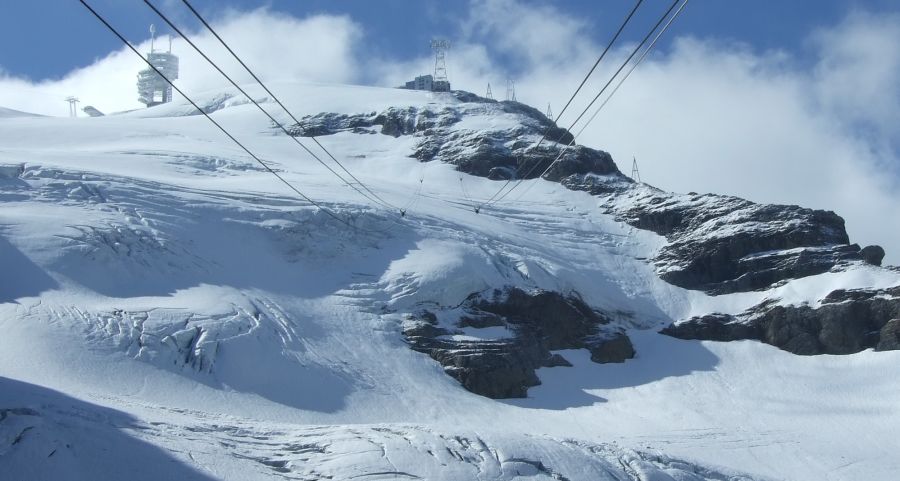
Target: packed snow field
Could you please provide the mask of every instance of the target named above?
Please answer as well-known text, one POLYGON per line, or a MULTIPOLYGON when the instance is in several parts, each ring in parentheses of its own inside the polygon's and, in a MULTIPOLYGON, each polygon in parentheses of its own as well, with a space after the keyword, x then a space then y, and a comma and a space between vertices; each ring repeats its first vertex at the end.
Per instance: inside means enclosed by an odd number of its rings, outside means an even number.
MULTIPOLYGON (((514 195, 476 215, 470 204, 491 197, 501 182, 457 173, 452 165, 413 159, 411 137, 342 132, 319 139, 349 170, 391 204, 408 207, 406 216, 373 205, 314 161, 247 102, 219 91, 198 96, 214 117, 291 183, 354 226, 349 227, 300 199, 183 102, 99 118, 47 118, 0 109, 0 470, 4 479, 326 479, 809 480, 894 480, 900 470, 900 376, 900 352, 863 352, 846 356, 798 356, 755 341, 722 343, 679 340, 656 333, 670 322, 715 311, 736 314, 770 298, 787 305, 814 302, 835 289, 900 285, 900 272, 863 265, 786 282, 771 290, 711 296, 663 282, 648 261, 666 240, 616 221, 599 207, 602 199, 539 179, 519 200, 514 195), (538 369, 540 381, 523 399, 494 400, 467 392, 429 356, 410 350, 401 333, 405 315, 423 304, 456 307, 471 293, 501 286, 579 293, 587 304, 610 314, 629 331, 637 356, 621 364, 595 364, 586 349, 562 352, 572 365, 538 369)), ((283 84, 272 86, 296 115, 367 113, 394 107, 438 108, 460 101, 446 94, 347 86, 283 84)), ((482 130, 517 122, 514 117, 471 116, 453 128, 482 130)), ((497 327, 460 331, 461 338, 501 338, 510 334, 497 327)))

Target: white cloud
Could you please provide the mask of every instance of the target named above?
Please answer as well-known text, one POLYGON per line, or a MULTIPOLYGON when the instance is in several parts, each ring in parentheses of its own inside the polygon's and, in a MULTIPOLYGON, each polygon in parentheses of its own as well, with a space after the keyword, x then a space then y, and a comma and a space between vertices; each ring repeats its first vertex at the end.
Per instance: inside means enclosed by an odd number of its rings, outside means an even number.
MULTIPOLYGON (((300 19, 262 9, 250 12, 231 12, 214 25, 219 33, 240 56, 265 80, 298 79, 328 82, 351 82, 356 78, 358 64, 354 55, 356 45, 361 37, 361 28, 347 17, 319 15, 300 19)), ((0 106, 49 115, 67 115, 68 107, 62 100, 69 95, 77 95, 84 105, 93 105, 105 112, 139 108, 135 85, 137 72, 146 66, 124 46, 87 67, 73 71, 60 80, 35 82, 0 75, 0 106)), ((177 38, 173 42, 173 50, 180 58, 180 78, 178 85, 188 93, 215 88, 227 82, 183 41, 177 38)), ((237 81, 246 81, 250 78, 206 30, 199 32, 190 32, 191 39, 237 81)), ((149 51, 149 40, 136 45, 141 52, 149 51)))
POLYGON ((589 52, 592 56, 594 48, 584 31, 590 26, 584 20, 561 14, 557 9, 549 5, 527 4, 512 0, 472 0, 470 7, 470 15, 463 25, 464 38, 490 45, 492 53, 509 56, 517 61, 517 70, 525 71, 558 67, 571 67, 573 59, 589 52))
MULTIPOLYGON (((667 52, 655 52, 634 74, 585 133, 581 143, 610 151, 626 171, 634 154, 638 158, 644 180, 668 190, 728 193, 761 202, 789 203, 834 210, 845 218, 852 242, 879 243, 887 249, 889 262, 900 263, 900 89, 900 17, 855 12, 839 23, 810 33, 807 55, 801 59, 784 52, 759 52, 729 41, 680 37, 667 52)), ((549 101, 557 112, 593 63, 603 46, 591 40, 591 24, 545 3, 504 0, 473 0, 447 61, 453 86, 482 94, 490 81, 496 98, 503 98, 506 77, 517 78, 517 99, 543 109, 549 101)), ((327 82, 365 82, 393 86, 434 68, 425 46, 421 58, 399 61, 388 57, 364 61, 362 26, 347 17, 319 15, 300 19, 264 10, 230 13, 215 22, 223 35, 265 79, 300 79, 327 82)), ((122 49, 55 82, 33 83, 6 77, 0 79, 0 106, 58 115, 67 113, 62 98, 75 93, 84 101, 106 111, 137 107, 134 78, 141 66, 133 54, 122 49)), ((174 45, 183 62, 181 85, 189 91, 212 89, 225 81, 178 40, 174 45)), ((616 48, 585 91, 595 93, 633 45, 616 48)), ((246 80, 240 69, 202 32, 196 40, 240 80, 246 80)), ((578 100, 560 124, 565 125, 587 102, 578 100)), ((624 11, 609 12, 619 20, 624 11)))
POLYGON ((813 77, 817 98, 837 116, 846 121, 857 123, 861 129, 873 129, 883 136, 897 136, 900 122, 900 15, 875 15, 863 12, 853 12, 845 21, 833 28, 820 30, 811 35, 811 42, 820 54, 819 61, 814 70, 813 77))
MULTIPOLYGON (((839 24, 810 33, 809 48, 812 61, 780 51, 758 52, 729 40, 679 38, 669 52, 656 52, 639 68, 586 131, 580 143, 610 151, 628 174, 632 154, 638 157, 644 180, 668 190, 710 192, 737 195, 759 202, 796 204, 835 211, 845 218, 852 242, 881 244, 888 250, 888 262, 900 263, 900 163, 895 146, 900 145, 900 24, 897 17, 854 12, 839 24)), ((495 96, 501 98, 506 72, 493 66, 491 61, 521 48, 517 87, 517 99, 543 109, 549 100, 558 112, 602 49, 602 45, 587 43, 589 26, 551 7, 528 8, 512 0, 474 0, 473 5, 483 17, 466 23, 461 45, 451 56, 454 86, 482 93, 487 80, 493 83, 495 96), (559 49, 568 42, 573 48, 559 49), (489 50, 475 48, 489 44, 489 50)), ((560 123, 567 127, 632 48, 633 44, 616 49, 560 123)), ((407 63, 401 69, 407 76, 429 70, 425 59, 414 65, 407 63)))
MULTIPOLYGON (((797 204, 836 211, 845 218, 852 242, 877 243, 887 247, 890 262, 900 262, 900 192, 896 191, 897 177, 881 167, 900 161, 887 145, 899 137, 898 124, 886 125, 882 120, 897 114, 897 110, 872 108, 862 91, 856 101, 847 98, 847 89, 834 90, 833 85, 844 81, 826 73, 832 68, 840 78, 846 70, 833 64, 826 69, 821 66, 831 60, 824 46, 816 66, 810 71, 799 62, 778 55, 759 55, 710 41, 682 39, 668 56, 642 66, 589 130, 584 142, 609 149, 617 159, 627 159, 633 154, 638 157, 645 181, 673 190, 729 193, 762 202, 797 204)), ((900 84, 885 85, 881 95, 887 99, 897 95, 900 84)), ((864 78, 885 75, 856 66, 856 74, 864 78)), ((855 42, 854 38, 834 37, 834 41, 855 42)), ((848 85, 848 89, 865 87, 848 85)))
MULTIPOLYGON (((301 19, 265 10, 259 10, 249 13, 232 12, 216 29, 235 51, 243 59, 263 78, 273 80, 291 79, 312 80, 323 82, 351 82, 358 76, 358 63, 355 56, 357 44, 362 38, 361 27, 346 16, 316 15, 301 19)), ((206 52, 219 52, 213 59, 221 65, 231 65, 236 68, 228 69, 229 72, 243 72, 240 68, 209 34, 204 31, 195 42, 206 52)), ((209 68, 204 68, 211 78, 197 78, 197 86, 208 85, 218 79, 218 74, 209 68)), ((179 48, 191 55, 193 51, 185 44, 179 48)), ((192 62, 200 61, 199 57, 194 56, 192 62)), ((242 80, 249 80, 249 76, 241 76, 242 80)))

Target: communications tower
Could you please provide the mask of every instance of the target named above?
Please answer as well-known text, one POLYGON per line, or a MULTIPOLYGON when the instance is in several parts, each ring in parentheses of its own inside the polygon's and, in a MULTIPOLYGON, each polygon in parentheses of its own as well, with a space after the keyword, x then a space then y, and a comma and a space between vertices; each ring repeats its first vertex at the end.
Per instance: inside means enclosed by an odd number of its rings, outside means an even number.
POLYGON ((155 46, 155 25, 150 25, 151 41, 150 51, 147 55, 147 60, 156 70, 149 68, 142 70, 138 73, 137 85, 139 96, 139 101, 149 107, 172 101, 172 88, 166 80, 174 81, 179 76, 179 58, 171 53, 172 41, 170 36, 168 51, 156 51, 155 46))
POLYGON ((446 92, 450 91, 450 83, 447 75, 446 60, 446 53, 450 48, 450 41, 441 39, 435 39, 431 41, 431 47, 435 54, 435 62, 433 78, 432 90, 437 91, 446 92))

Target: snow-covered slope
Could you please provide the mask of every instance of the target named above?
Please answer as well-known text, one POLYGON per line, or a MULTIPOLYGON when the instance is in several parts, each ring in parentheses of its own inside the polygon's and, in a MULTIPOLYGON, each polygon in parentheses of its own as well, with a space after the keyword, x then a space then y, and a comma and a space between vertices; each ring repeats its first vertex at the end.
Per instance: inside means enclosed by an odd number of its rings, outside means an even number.
POLYGON ((3 107, 0 107, 0 119, 5 118, 35 117, 40 117, 40 115, 16 110, 3 107))
POLYGON ((900 469, 896 432, 900 431, 900 351, 802 357, 753 341, 723 343, 679 340, 656 333, 660 327, 713 313, 737 316, 758 305, 815 305, 836 289, 886 289, 900 284, 900 272, 863 263, 853 249, 781 244, 765 260, 743 253, 720 276, 697 285, 664 279, 669 272, 697 273, 683 247, 700 238, 704 247, 746 232, 751 224, 774 238, 841 240, 839 233, 806 229, 819 214, 794 209, 787 220, 739 199, 715 204, 740 227, 695 216, 716 199, 667 194, 621 177, 612 162, 591 149, 576 148, 554 177, 564 184, 530 179, 522 191, 476 214, 471 207, 492 195, 511 170, 504 162, 525 154, 540 120, 519 104, 491 104, 464 96, 350 86, 284 84, 271 86, 305 123, 296 131, 318 126, 319 141, 380 196, 408 214, 378 207, 332 176, 232 91, 199 95, 213 116, 277 171, 311 197, 353 225, 352 229, 298 198, 188 106, 176 104, 95 119, 0 118, 0 470, 21 479, 676 479, 891 480, 900 469), (517 343, 523 338, 516 312, 488 325, 458 323, 476 307, 486 316, 511 305, 488 302, 493 289, 570 294, 598 313, 588 337, 545 347, 567 363, 533 365, 540 384, 527 389, 527 398, 495 400, 468 391, 409 336, 410 323, 434 315, 434 339, 443 343, 517 343), (591 360, 597 332, 627 333, 636 356, 622 363, 599 364, 591 360), (662 229, 644 226, 668 207, 694 223, 662 229), (773 273, 772 286, 758 289, 762 267, 773 273))

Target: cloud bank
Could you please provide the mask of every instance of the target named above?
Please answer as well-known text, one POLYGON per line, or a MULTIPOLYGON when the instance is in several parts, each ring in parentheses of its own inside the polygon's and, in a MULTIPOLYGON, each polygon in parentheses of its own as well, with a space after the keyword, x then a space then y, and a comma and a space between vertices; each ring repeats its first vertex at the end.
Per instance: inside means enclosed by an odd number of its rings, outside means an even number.
MULTIPOLYGON (((900 264, 900 27, 900 16, 856 11, 837 23, 809 33, 806 52, 758 51, 730 40, 679 36, 666 51, 656 51, 641 65, 578 141, 611 152, 623 170, 628 170, 632 155, 638 158, 643 180, 667 190, 726 193, 761 202, 788 203, 833 210, 845 217, 852 242, 884 245, 891 263, 900 264)), ((515 78, 517 99, 543 110, 549 102, 558 111, 604 47, 592 40, 590 22, 568 15, 551 4, 505 0, 472 0, 470 9, 474 14, 462 21, 447 62, 454 87, 482 94, 490 81, 496 98, 504 98, 506 78, 515 78)), ((263 78, 392 86, 434 67, 426 49, 419 59, 374 58, 361 54, 367 49, 363 23, 348 17, 324 15, 297 18, 264 10, 229 13, 215 22, 223 35, 263 78)), ((123 48, 57 81, 36 83, 0 75, 0 106, 53 115, 66 114, 62 98, 75 93, 85 102, 106 111, 136 108, 135 73, 141 68, 131 52, 123 48)), ((190 92, 217 88, 225 82, 178 39, 173 44, 183 63, 180 85, 190 92)), ((591 98, 634 45, 621 45, 585 88, 591 98)), ((247 81, 237 65, 221 53, 209 36, 197 32, 196 42, 239 79, 247 81)), ((559 122, 565 127, 588 101, 581 98, 559 122)), ((618 19, 624 12, 608 12, 618 19)))
MULTIPOLYGON (((353 52, 361 38, 361 27, 347 17, 319 15, 301 19, 263 9, 249 12, 229 12, 215 23, 217 31, 242 58, 246 59, 261 78, 272 80, 288 79, 340 83, 355 81, 359 66, 353 52)), ((59 80, 35 82, 7 76, 0 69, 0 106, 49 115, 67 115, 69 109, 62 99, 73 94, 80 98, 83 105, 92 105, 107 113, 144 107, 137 101, 136 80, 137 72, 147 67, 125 45, 91 65, 75 70, 59 80)), ((209 90, 224 86, 228 83, 182 39, 174 38, 172 46, 180 61, 180 79, 176 82, 186 93, 209 90)), ((238 82, 247 82, 252 80, 206 30, 199 32, 188 32, 194 42, 238 82)), ((149 40, 134 44, 140 52, 147 52, 151 48, 149 40)), ((167 48, 166 38, 159 38, 156 45, 167 48)), ((105 28, 97 22, 96 28, 105 28)))

